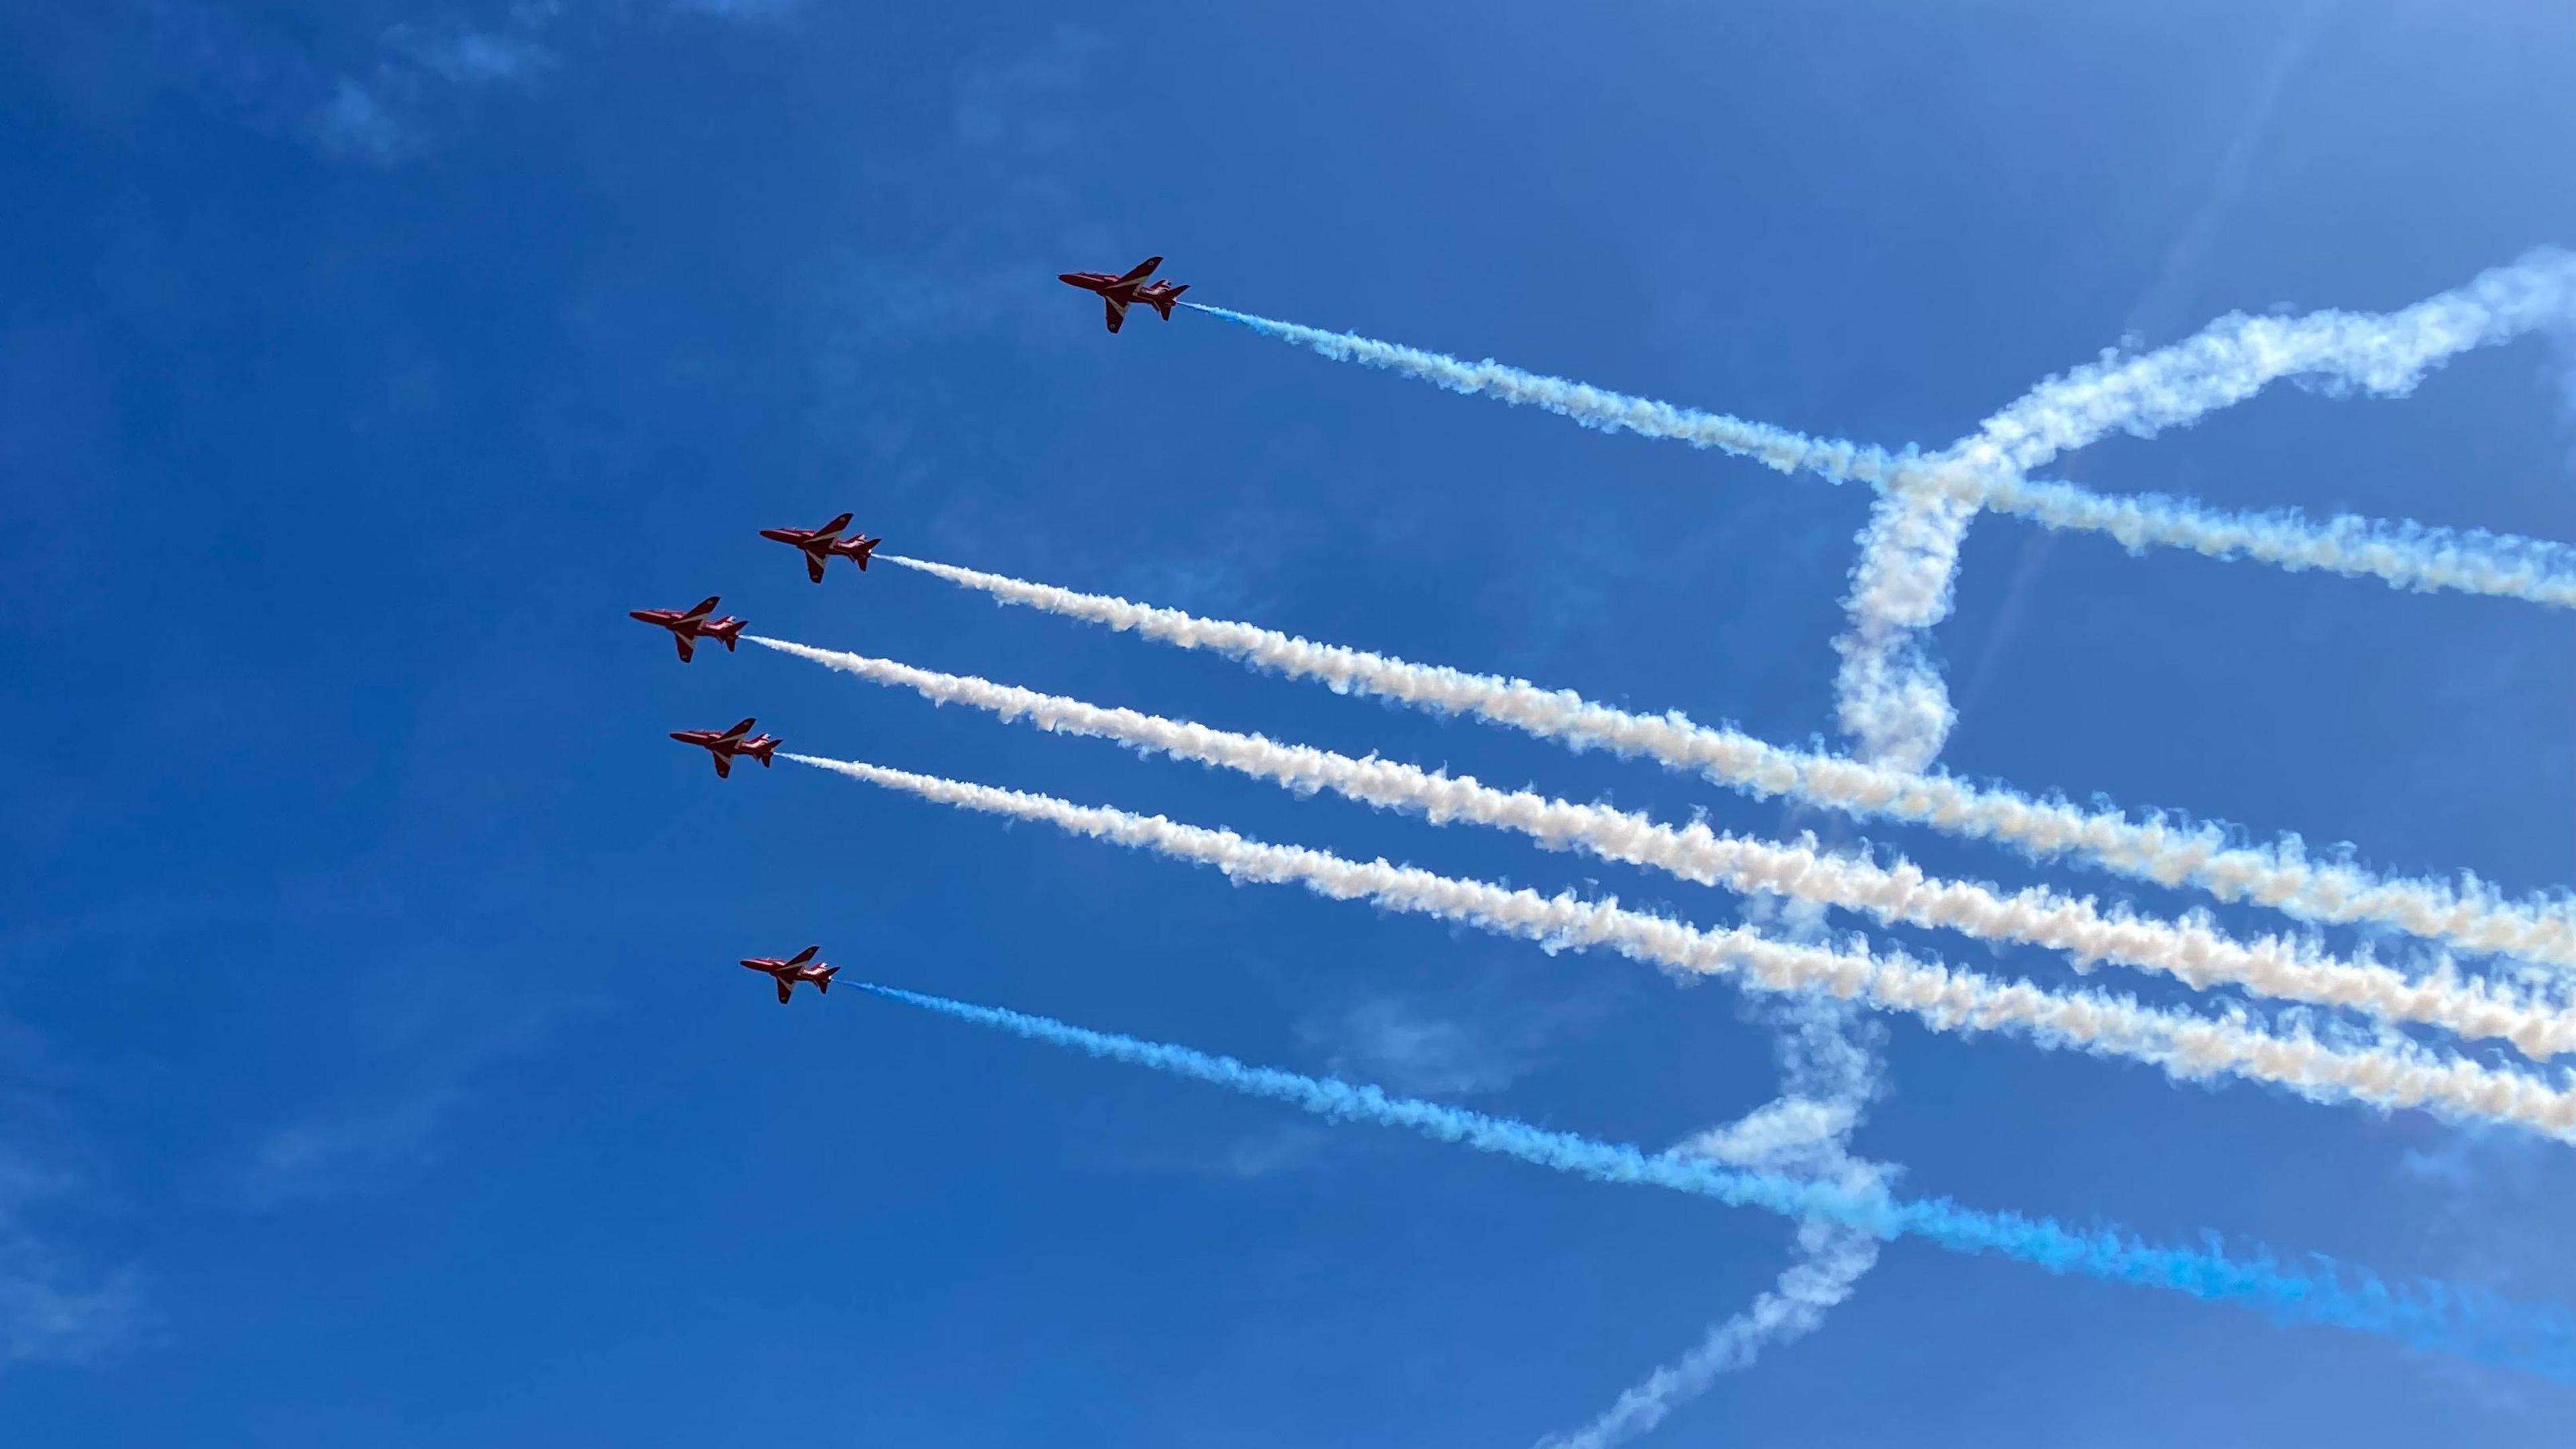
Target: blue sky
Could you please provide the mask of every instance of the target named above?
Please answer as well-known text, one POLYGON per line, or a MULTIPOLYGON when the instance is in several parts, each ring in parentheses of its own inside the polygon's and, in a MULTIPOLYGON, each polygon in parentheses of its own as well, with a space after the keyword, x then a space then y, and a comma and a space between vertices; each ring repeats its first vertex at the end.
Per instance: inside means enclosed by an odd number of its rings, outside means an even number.
MULTIPOLYGON (((80 1444, 1522 1444, 1581 1422, 1780 1271, 1786 1226, 1292 1114, 838 995, 783 1011, 732 960, 818 942, 847 972, 1662 1145, 1772 1096, 1770 1036, 1733 994, 1009 827, 787 768, 718 781, 663 733, 755 714, 797 749, 865 758, 1729 921, 1737 904, 1692 887, 921 705, 757 650, 683 667, 624 611, 720 594, 759 631, 1765 833, 1802 823, 1692 780, 1380 707, 1024 613, 888 569, 813 586, 756 528, 855 511, 895 549, 1550 683, 1799 743, 1833 729, 1831 638, 1867 495, 1333 365, 1194 316, 1110 336, 1052 273, 1159 254, 1204 299, 1872 441, 1946 443, 2048 372, 2242 308, 2398 307, 2548 241, 2575 245, 2576 28, 2554 4, 1358 6, 1176 15, 1082 6, 102 0, 0 15, 0 669, 13 707, 0 896, 0 1417, 12 1442, 80 1444)), ((1961 772, 2342 841, 2397 871, 2470 869, 2519 891, 2576 881, 2576 619, 2527 607, 2216 563, 1986 520, 1973 529, 1943 648, 1964 716, 1944 761, 1961 772)), ((1897 1245, 1824 1327, 1680 1411, 1666 1443, 2561 1443, 2569 1391, 2213 1307, 1897 1245)), ((2574 1303, 2567 1149, 1896 1025, 1863 1150, 1916 1190, 2183 1237, 2204 1231, 2574 1303)), ((2090 448, 2056 470, 2088 484, 2576 538, 2576 396, 2563 353, 2534 340, 2465 357, 2401 402, 2278 391, 2183 434, 2090 448)), ((2129 892, 1922 833, 1871 830, 1940 870, 2129 892)), ((2056 959, 1905 937, 1965 962, 2059 982, 2056 959)))

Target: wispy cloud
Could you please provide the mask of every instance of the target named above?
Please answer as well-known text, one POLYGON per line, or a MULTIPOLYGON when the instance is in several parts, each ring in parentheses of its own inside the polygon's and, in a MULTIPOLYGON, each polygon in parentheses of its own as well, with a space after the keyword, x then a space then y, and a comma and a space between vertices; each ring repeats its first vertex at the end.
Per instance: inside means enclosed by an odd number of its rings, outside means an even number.
POLYGON ((1518 998, 1498 990, 1478 990, 1443 1007, 1404 994, 1375 994, 1307 1019, 1299 1027, 1300 1038, 1325 1054, 1330 1072, 1342 1076, 1364 1076, 1410 1094, 1453 1097, 1502 1091, 1542 1063, 1547 1044, 1584 1011, 1580 1005, 1535 1008, 1511 1004, 1518 998))
MULTIPOLYGON (((574 26, 605 26, 632 15, 636 7, 607 0, 511 0, 506 4, 471 4, 424 19, 400 21, 373 33, 323 32, 317 36, 292 34, 218 0, 140 0, 151 48, 163 70, 228 107, 254 129, 294 136, 332 157, 381 165, 396 165, 433 149, 477 94, 500 88, 531 89, 562 64, 557 39, 574 26)), ((654 0, 653 10, 747 21, 781 21, 798 11, 800 0, 654 0)))
POLYGON ((388 1191, 414 1179, 437 1159, 439 1131, 461 1099, 457 1090, 444 1083, 433 1083, 395 1099, 288 1124, 270 1132, 252 1152, 235 1185, 240 1203, 255 1210, 268 1210, 295 1203, 388 1191))
POLYGON ((1219 1161, 1225 1175, 1246 1180, 1259 1179, 1300 1170, 1317 1161, 1329 1145, 1332 1135, 1322 1129, 1293 1124, 1279 1126, 1237 1138, 1227 1146, 1219 1161))
POLYGON ((467 1079, 495 1058, 526 1049, 543 1024, 538 1016, 528 1015, 487 1028, 430 1058, 399 1090, 334 1106, 270 1129, 252 1146, 228 1186, 236 1204, 254 1211, 268 1211, 300 1203, 382 1193, 403 1187, 434 1167, 443 1153, 442 1137, 450 1120, 473 1101, 467 1079))
POLYGON ((668 0, 673 10, 737 19, 753 19, 774 20, 793 14, 801 8, 802 0, 668 0))
POLYGON ((68 1254, 37 1233, 25 1220, 26 1210, 41 1200, 75 1199, 82 1185, 70 1174, 44 1169, 0 1147, 0 1364, 85 1362, 134 1341, 150 1323, 139 1272, 129 1265, 100 1274, 85 1274, 68 1254))
POLYGON ((59 1090, 70 1074, 36 1034, 19 1024, 0 1017, 0 1132, 0 1238, 0 1369, 16 1363, 83 1363, 131 1343, 150 1327, 151 1317, 140 1271, 129 1264, 100 1270, 56 1238, 41 1221, 46 1215, 95 1210, 98 1194, 87 1177, 54 1161, 57 1154, 39 1149, 31 1139, 45 1119, 60 1115, 59 1090))

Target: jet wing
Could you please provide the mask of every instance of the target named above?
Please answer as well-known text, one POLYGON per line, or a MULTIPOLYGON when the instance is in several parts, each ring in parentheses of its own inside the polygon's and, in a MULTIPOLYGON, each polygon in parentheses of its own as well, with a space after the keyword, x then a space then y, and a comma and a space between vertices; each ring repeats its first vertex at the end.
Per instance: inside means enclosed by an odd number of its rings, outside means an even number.
POLYGON ((1163 258, 1159 255, 1148 258, 1116 280, 1122 283, 1138 282, 1151 275, 1159 266, 1163 258))
POLYGON ((810 580, 818 584, 823 581, 825 574, 825 556, 820 553, 809 553, 805 556, 810 580))
POLYGON ((693 657, 693 649, 691 641, 686 635, 674 632, 674 637, 680 661, 685 664, 691 662, 693 657))
POLYGON ((1107 330, 1114 335, 1121 330, 1126 310, 1126 304, 1113 298, 1104 298, 1107 330))
POLYGON ((776 983, 777 987, 778 1001, 782 1004, 786 1004, 791 1000, 792 992, 792 983, 784 978, 779 978, 776 983))
POLYGON ((716 772, 720 778, 729 778, 730 772, 730 759, 728 755, 722 752, 711 752, 716 772))

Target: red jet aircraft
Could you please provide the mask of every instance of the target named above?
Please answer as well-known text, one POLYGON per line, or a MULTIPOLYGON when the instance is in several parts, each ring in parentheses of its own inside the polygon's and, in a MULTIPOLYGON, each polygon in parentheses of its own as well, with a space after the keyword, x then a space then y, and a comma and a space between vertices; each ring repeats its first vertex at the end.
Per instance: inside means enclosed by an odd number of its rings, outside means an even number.
POLYGON ((747 717, 726 731, 699 730, 672 732, 670 738, 709 749, 719 778, 729 778, 732 759, 738 755, 746 755, 759 761, 765 768, 770 767, 772 753, 782 741, 765 733, 744 737, 756 721, 747 717))
POLYGON ((718 596, 710 596, 688 611, 652 609, 630 611, 631 618, 668 629, 673 633, 680 660, 685 664, 693 659, 693 641, 701 637, 719 640, 730 653, 734 651, 746 620, 731 616, 709 620, 708 616, 719 602, 718 596))
POLYGON ((804 552, 811 581, 819 584, 823 581, 826 562, 835 555, 852 559, 864 573, 872 552, 883 540, 862 535, 846 539, 838 537, 849 524, 853 514, 845 513, 817 529, 777 528, 759 530, 762 537, 795 546, 804 552))
POLYGON ((1165 320, 1170 319, 1174 302, 1187 288, 1187 284, 1176 285, 1166 281, 1146 282, 1164 259, 1157 255, 1147 259, 1122 276, 1087 272, 1058 275, 1061 282, 1098 293, 1105 302, 1107 330, 1113 334, 1120 331, 1128 306, 1140 302, 1150 306, 1165 320))
POLYGON ((775 979, 779 1003, 785 1004, 790 1001, 794 985, 801 982, 813 983, 818 991, 827 993, 831 979, 839 967, 812 962, 820 947, 810 945, 794 956, 783 960, 772 958, 751 958, 740 961, 743 967, 768 973, 775 979))

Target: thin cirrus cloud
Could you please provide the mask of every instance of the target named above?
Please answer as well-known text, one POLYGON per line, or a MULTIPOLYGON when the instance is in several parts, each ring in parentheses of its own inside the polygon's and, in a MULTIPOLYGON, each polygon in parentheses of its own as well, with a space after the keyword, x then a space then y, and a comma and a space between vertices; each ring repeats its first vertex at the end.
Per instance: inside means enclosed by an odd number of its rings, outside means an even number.
POLYGON ((31 1221, 41 1207, 80 1207, 89 1191, 78 1175, 43 1163, 5 1143, 0 1143, 0 1370, 17 1363, 82 1363, 130 1343, 144 1332, 152 1320, 140 1274, 131 1264, 100 1272, 90 1270, 31 1221))
MULTIPOLYGON (((405 21, 331 47, 287 34, 237 7, 205 0, 149 0, 142 12, 147 41, 165 75, 214 101, 253 129, 295 137, 334 159, 393 166, 431 151, 458 122, 456 112, 487 91, 533 88, 562 63, 557 46, 581 27, 606 26, 627 10, 589 0, 518 0, 428 22, 405 21)), ((664 13, 744 21, 781 21, 801 10, 801 0, 658 0, 664 13)))

